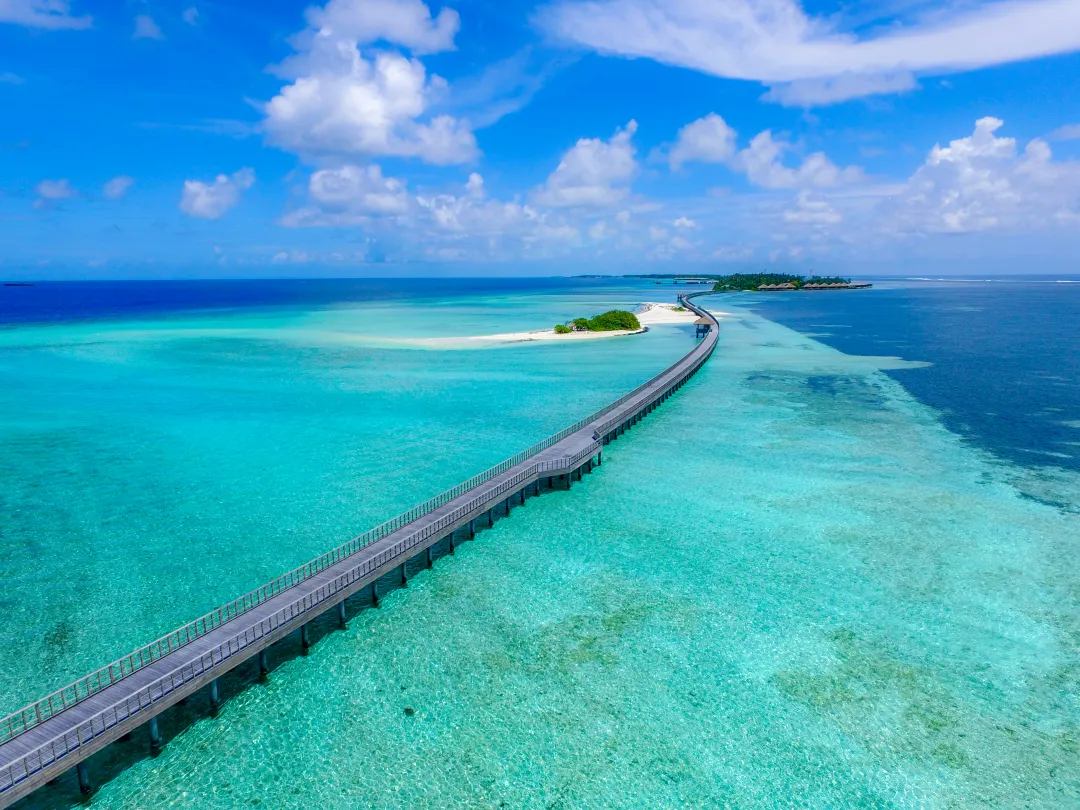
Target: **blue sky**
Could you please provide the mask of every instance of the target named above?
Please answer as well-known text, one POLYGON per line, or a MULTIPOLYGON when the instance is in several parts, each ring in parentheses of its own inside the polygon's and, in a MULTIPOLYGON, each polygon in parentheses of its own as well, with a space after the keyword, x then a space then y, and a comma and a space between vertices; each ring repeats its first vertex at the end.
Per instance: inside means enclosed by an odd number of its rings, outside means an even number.
POLYGON ((36 0, 0 0, 0 276, 69 278, 625 272, 666 272, 681 269, 870 273, 1080 272, 1080 24, 1080 0, 945 3, 899 0, 851 5, 790 0, 463 0, 443 5, 412 0, 329 0, 325 4, 36 0))

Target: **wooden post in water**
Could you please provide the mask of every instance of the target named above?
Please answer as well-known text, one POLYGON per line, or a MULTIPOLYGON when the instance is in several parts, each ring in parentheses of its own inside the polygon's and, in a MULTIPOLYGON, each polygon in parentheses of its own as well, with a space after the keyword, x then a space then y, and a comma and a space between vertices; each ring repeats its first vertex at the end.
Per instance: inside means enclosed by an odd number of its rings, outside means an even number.
POLYGON ((310 623, 306 623, 301 626, 301 645, 305 653, 309 650, 310 646, 309 627, 310 623))
POLYGON ((470 539, 475 538, 476 527, 475 529, 476 518, 470 520, 468 525, 469 529, 469 533, 470 539))
POLYGON ((261 680, 265 680, 268 676, 269 672, 268 657, 267 650, 264 649, 259 652, 258 659, 259 675, 261 680))
POLYGON ((455 553, 455 539, 453 531, 449 536, 449 553, 454 556, 455 553))
POLYGON ((377 584, 377 580, 371 583, 371 592, 373 607, 379 608, 379 598, 377 584))
POLYGON ((433 557, 432 546, 428 546, 426 553, 426 564, 428 569, 431 569, 433 565, 433 557))
POLYGON ((85 762, 79 762, 76 766, 76 772, 80 793, 84 796, 89 796, 91 793, 91 789, 85 762))
POLYGON ((157 756, 161 748, 161 741, 157 715, 149 720, 149 731, 151 752, 153 756, 157 756))
POLYGON ((403 561, 400 567, 401 581, 401 586, 405 588, 408 584, 407 571, 407 561, 403 561))
POLYGON ((209 686, 211 710, 212 715, 216 716, 221 706, 219 686, 219 682, 216 678, 211 681, 209 686))
POLYGON ((343 600, 338 603, 338 615, 339 625, 341 629, 345 629, 347 625, 346 618, 345 600, 343 600))

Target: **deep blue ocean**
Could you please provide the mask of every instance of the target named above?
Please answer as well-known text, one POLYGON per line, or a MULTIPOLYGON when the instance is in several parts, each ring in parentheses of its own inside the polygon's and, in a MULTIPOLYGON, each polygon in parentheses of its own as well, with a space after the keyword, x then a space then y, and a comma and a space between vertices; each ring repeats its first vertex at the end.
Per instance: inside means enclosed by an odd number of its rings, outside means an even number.
POLYGON ((947 427, 994 454, 1024 466, 1047 465, 1080 470, 1080 280, 1028 279, 1015 278, 972 281, 887 280, 877 282, 872 290, 736 296, 736 300, 768 318, 805 333, 850 355, 891 355, 932 364, 927 367, 887 371, 921 401, 939 410, 947 427))
POLYGON ((112 319, 141 319, 208 310, 248 309, 270 307, 314 307, 385 301, 401 301, 475 295, 586 291, 611 286, 611 279, 521 278, 457 279, 307 279, 86 282, 40 282, 30 286, 0 286, 0 325, 112 319))

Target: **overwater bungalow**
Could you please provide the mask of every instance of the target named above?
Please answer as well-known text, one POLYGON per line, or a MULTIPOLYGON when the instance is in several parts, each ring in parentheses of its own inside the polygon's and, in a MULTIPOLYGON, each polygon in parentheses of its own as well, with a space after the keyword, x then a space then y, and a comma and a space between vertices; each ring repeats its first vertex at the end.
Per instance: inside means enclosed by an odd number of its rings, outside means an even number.
POLYGON ((838 282, 824 283, 812 282, 803 285, 801 289, 808 290, 848 289, 863 289, 872 287, 872 284, 865 282, 854 282, 846 283, 838 282))

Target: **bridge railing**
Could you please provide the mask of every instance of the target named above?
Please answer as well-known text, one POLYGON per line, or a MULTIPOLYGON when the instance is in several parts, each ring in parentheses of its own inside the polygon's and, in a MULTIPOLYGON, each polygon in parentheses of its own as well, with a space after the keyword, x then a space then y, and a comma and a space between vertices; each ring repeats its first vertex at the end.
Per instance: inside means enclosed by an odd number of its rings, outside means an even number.
POLYGON ((434 523, 429 524, 312 592, 286 605, 267 618, 224 641, 194 661, 182 664, 129 695, 80 722, 76 727, 56 736, 14 761, 0 773, 0 793, 8 789, 107 732, 118 724, 159 702, 182 686, 238 654, 287 623, 306 613, 319 613, 320 606, 332 600, 351 585, 376 571, 388 562, 399 558, 434 535, 440 535, 482 506, 496 502, 503 496, 517 491, 523 483, 535 476, 571 468, 600 449, 599 443, 593 442, 569 457, 536 462, 502 482, 495 488, 457 507, 434 523))
MULTIPOLYGON (((701 352, 704 347, 700 344, 685 356, 624 396, 540 442, 417 506, 352 539, 338 547, 191 622, 0 720, 0 745, 27 731, 59 712, 118 682, 265 602, 403 527, 552 446, 616 409, 701 352)), ((678 299, 694 311, 701 313, 684 295, 678 299)))

